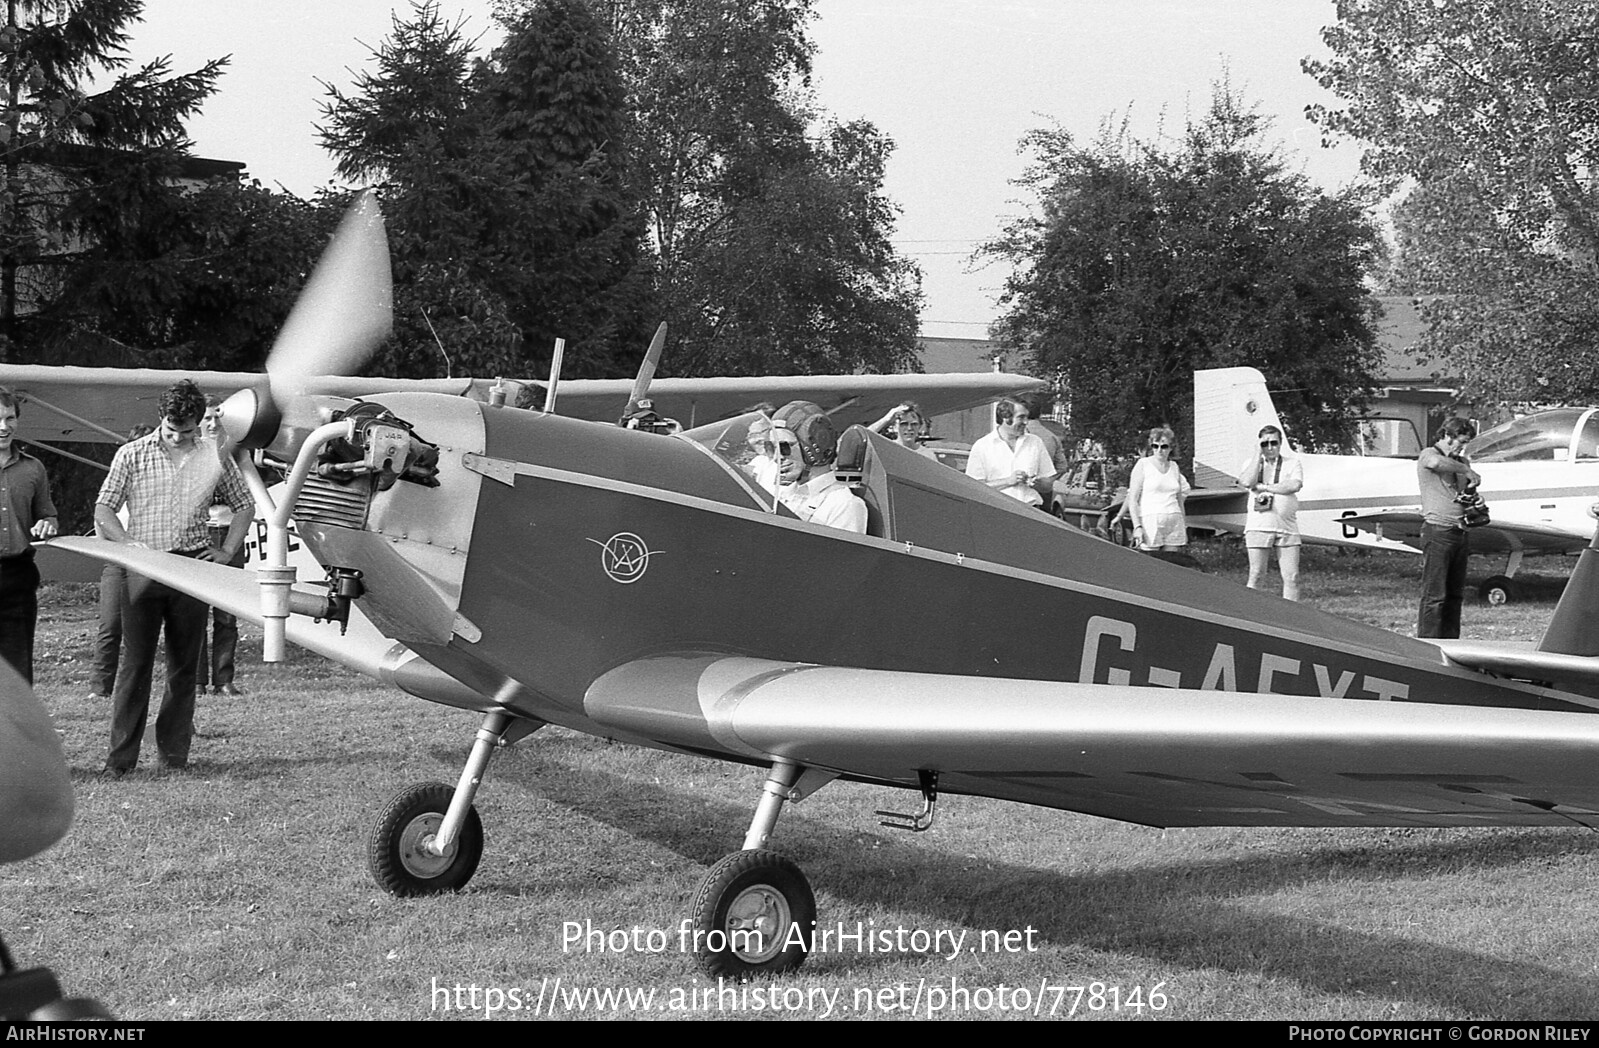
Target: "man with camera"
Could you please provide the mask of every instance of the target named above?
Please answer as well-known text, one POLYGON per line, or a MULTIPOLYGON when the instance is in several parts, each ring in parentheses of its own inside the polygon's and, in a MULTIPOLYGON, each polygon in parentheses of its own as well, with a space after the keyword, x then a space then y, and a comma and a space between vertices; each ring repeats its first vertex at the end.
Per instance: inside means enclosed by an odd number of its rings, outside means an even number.
POLYGON ((1422 511, 1423 585, 1418 612, 1417 637, 1451 639, 1460 637, 1460 622, 1469 551, 1465 506, 1459 500, 1460 494, 1474 492, 1482 480, 1462 450, 1475 435, 1475 426, 1464 418, 1451 418, 1440 428, 1435 444, 1423 450, 1416 463, 1422 511))
POLYGON ((1277 549, 1283 598, 1295 601, 1299 598, 1299 556, 1301 541, 1297 520, 1298 494, 1304 483, 1302 461, 1285 447, 1282 430, 1269 424, 1259 431, 1259 451, 1246 462, 1239 475, 1240 483, 1250 491, 1245 536, 1250 568, 1248 588, 1258 588, 1268 569, 1271 549, 1277 549))

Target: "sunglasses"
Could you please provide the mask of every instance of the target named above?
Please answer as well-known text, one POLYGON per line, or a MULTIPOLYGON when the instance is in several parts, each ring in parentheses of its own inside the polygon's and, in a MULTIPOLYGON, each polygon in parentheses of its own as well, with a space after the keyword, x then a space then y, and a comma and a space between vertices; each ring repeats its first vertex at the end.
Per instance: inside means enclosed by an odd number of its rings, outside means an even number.
POLYGON ((1276 447, 1280 446, 1280 441, 1276 440, 1262 440, 1260 443, 1260 447, 1264 448, 1271 447, 1276 447))
POLYGON ((755 441, 752 446, 762 453, 770 455, 775 450, 785 457, 797 447, 795 443, 788 441, 755 441))
POLYGON ((1169 443, 1151 443, 1150 448, 1156 450, 1169 450, 1173 446, 1169 443))

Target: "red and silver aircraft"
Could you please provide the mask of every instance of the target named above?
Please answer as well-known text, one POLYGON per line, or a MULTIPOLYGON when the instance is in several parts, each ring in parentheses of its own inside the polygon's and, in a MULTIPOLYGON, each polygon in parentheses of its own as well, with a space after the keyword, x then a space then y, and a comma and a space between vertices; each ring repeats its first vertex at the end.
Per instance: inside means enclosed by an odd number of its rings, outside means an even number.
MULTIPOLYGON (((1482 432, 1465 450, 1483 480, 1480 489, 1491 509, 1492 523, 1473 531, 1472 553, 1507 554, 1506 570, 1485 580, 1479 589, 1483 599, 1499 605, 1514 598, 1513 580, 1526 554, 1575 554, 1587 546, 1595 531, 1594 506, 1599 490, 1599 408, 1542 411, 1482 432)), ((1421 518, 1414 452, 1408 458, 1301 453, 1306 481, 1299 495, 1299 526, 1305 541, 1415 553, 1421 550, 1421 518)), ((1252 367, 1238 367, 1195 372, 1195 480, 1199 486, 1187 503, 1189 524, 1242 533, 1246 516, 1245 494, 1234 478, 1255 451, 1257 434, 1266 424, 1283 428, 1261 373, 1252 367)))
MULTIPOLYGON (((928 829, 941 792, 995 797, 1154 825, 1587 825, 1599 819, 1599 637, 1585 627, 1599 593, 1599 560, 1587 553, 1540 651, 1511 653, 1413 640, 1172 566, 1093 538, 858 427, 843 434, 839 462, 871 509, 866 535, 801 522, 740 467, 750 414, 667 437, 437 393, 375 393, 355 398, 298 392, 311 368, 346 369, 373 341, 334 310, 320 329, 284 335, 264 378, 226 404, 223 423, 248 475, 264 460, 287 465, 287 491, 275 502, 264 612, 247 572, 90 539, 56 540, 77 551, 123 564, 267 624, 268 635, 329 633, 352 600, 408 662, 388 676, 407 692, 480 712, 482 722, 457 784, 423 783, 400 792, 374 828, 368 855, 377 881, 400 896, 459 889, 473 876, 484 847, 475 799, 495 750, 553 724, 609 738, 768 769, 740 847, 710 868, 692 903, 696 950, 707 972, 737 976, 790 969, 804 960, 818 910, 803 871, 771 846, 782 809, 841 777, 920 793, 922 809, 893 819, 907 830, 928 829), (284 570, 284 521, 291 510, 303 541, 333 573, 320 594, 294 589, 284 570), (901 615, 905 605, 979 609, 968 618, 901 615)), ((356 254, 386 279, 378 221, 369 214, 339 235, 373 243, 356 254)), ((341 275, 344 291, 380 281, 341 275)))

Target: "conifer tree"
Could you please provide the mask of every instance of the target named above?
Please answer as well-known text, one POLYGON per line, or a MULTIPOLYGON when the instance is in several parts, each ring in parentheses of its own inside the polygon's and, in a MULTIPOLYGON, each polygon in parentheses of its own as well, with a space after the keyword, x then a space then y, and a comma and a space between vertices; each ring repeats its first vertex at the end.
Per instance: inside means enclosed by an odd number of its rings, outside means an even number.
POLYGON ((125 30, 142 12, 141 0, 6 0, 5 20, 0 29, 0 63, 6 90, 0 102, 0 162, 5 178, 0 190, 0 359, 46 359, 94 320, 85 318, 65 289, 97 267, 125 267, 149 260, 176 204, 178 164, 189 148, 182 124, 212 91, 227 60, 218 59, 191 73, 173 76, 165 59, 129 71, 125 30), (108 87, 88 89, 91 80, 115 74, 108 87))

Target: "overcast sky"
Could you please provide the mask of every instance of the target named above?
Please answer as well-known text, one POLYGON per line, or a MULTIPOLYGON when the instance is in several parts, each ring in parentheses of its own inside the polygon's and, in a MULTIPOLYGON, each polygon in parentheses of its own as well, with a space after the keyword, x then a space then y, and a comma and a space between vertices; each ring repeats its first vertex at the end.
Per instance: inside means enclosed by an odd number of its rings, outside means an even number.
MULTIPOLYGON (((1019 210, 1011 182, 1025 166, 1016 146, 1025 131, 1055 122, 1083 141, 1092 138, 1108 115, 1130 113, 1135 133, 1151 139, 1162 127, 1179 131, 1189 110, 1202 111, 1214 83, 1224 77, 1275 120, 1274 136, 1294 163, 1328 189, 1352 179, 1359 157, 1351 145, 1323 151, 1317 131, 1302 116, 1306 103, 1328 100, 1299 68, 1302 57, 1323 52, 1318 30, 1335 16, 1330 0, 817 0, 815 92, 820 103, 840 119, 870 118, 898 144, 888 171, 888 192, 903 210, 895 240, 924 268, 924 334, 981 338, 996 314, 995 295, 1004 273, 996 267, 970 273, 966 256, 1019 210)), ((131 54, 139 62, 170 53, 175 70, 188 72, 212 57, 233 56, 219 91, 190 127, 200 155, 246 162, 251 176, 305 195, 333 177, 331 159, 319 146, 314 126, 324 94, 318 80, 346 86, 390 28, 390 11, 410 8, 384 0, 146 0, 146 18, 133 32, 131 54)), ((441 0, 441 10, 461 12, 470 33, 491 33, 490 0, 441 0)))

